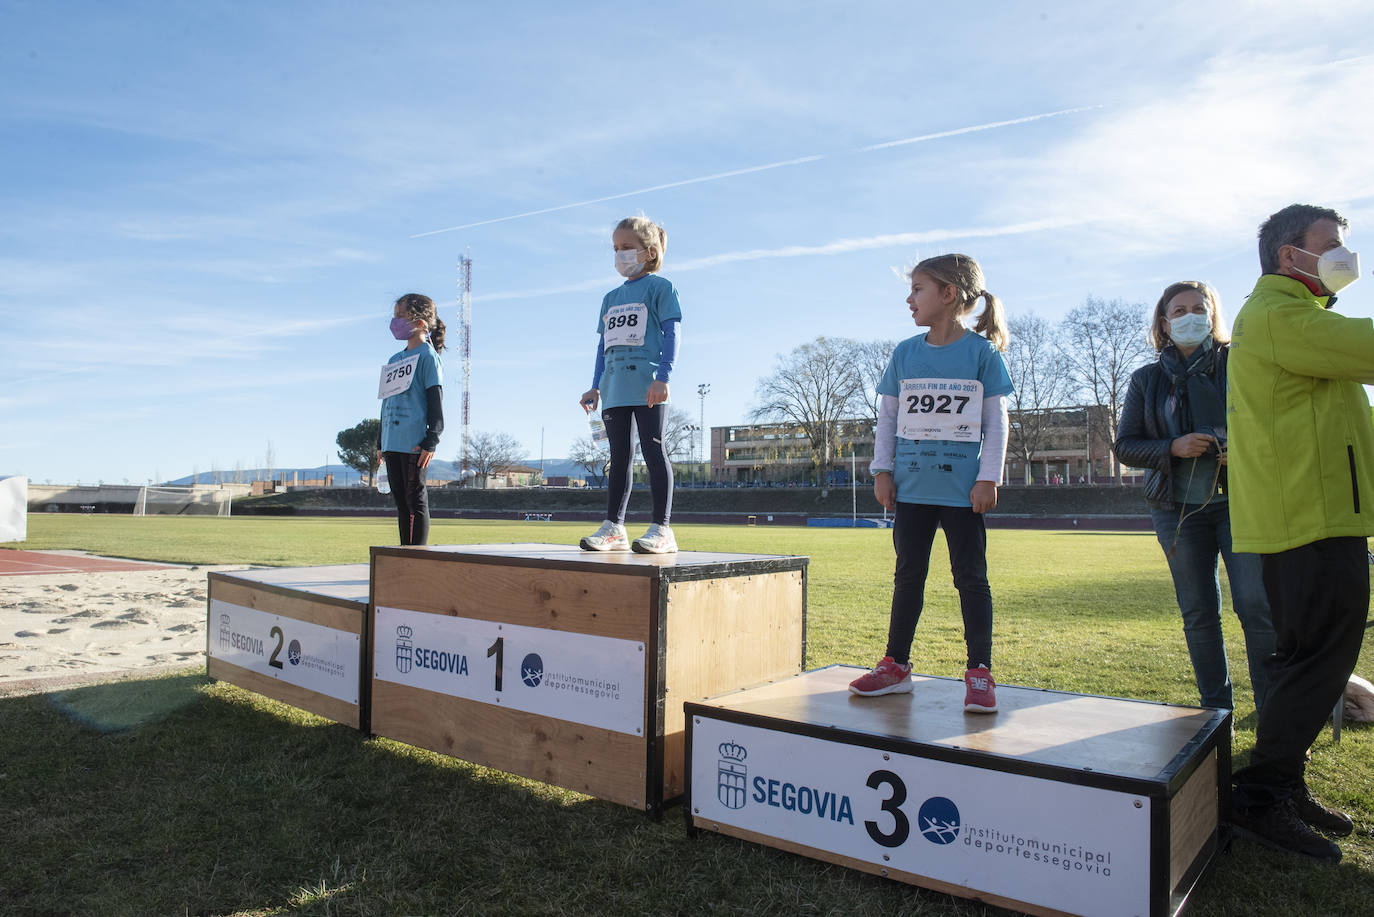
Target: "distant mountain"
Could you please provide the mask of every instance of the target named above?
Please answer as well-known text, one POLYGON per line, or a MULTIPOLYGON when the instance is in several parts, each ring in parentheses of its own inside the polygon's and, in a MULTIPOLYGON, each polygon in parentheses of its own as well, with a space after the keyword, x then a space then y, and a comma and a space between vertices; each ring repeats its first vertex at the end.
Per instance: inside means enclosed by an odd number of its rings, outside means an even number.
MULTIPOLYGON (((301 482, 309 479, 320 480, 325 472, 335 474, 335 486, 347 486, 366 482, 366 476, 337 463, 326 466, 273 468, 270 476, 272 480, 283 478, 290 484, 294 473, 301 482)), ((250 482, 269 479, 267 469, 254 469, 202 471, 196 476, 188 475, 162 483, 169 485, 184 486, 197 482, 201 484, 250 482)), ((586 473, 584 469, 567 459, 546 459, 542 462, 545 477, 564 476, 580 476, 586 473)), ((429 479, 441 482, 459 478, 460 468, 457 463, 434 458, 429 467, 429 479)), ((535 468, 540 468, 539 458, 521 460, 522 464, 535 468)))

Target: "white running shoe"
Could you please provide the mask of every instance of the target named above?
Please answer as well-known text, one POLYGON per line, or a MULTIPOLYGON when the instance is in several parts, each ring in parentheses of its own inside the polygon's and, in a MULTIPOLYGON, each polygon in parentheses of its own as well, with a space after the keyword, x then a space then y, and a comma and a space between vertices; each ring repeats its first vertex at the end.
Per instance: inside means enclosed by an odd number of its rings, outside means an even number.
POLYGON ((615 551, 625 551, 629 549, 628 537, 624 526, 609 520, 605 520, 594 534, 580 539, 580 546, 583 550, 600 552, 615 551))
POLYGON ((674 534, 668 525, 650 524, 646 533, 632 543, 632 548, 636 553, 655 554, 677 553, 678 549, 674 534))

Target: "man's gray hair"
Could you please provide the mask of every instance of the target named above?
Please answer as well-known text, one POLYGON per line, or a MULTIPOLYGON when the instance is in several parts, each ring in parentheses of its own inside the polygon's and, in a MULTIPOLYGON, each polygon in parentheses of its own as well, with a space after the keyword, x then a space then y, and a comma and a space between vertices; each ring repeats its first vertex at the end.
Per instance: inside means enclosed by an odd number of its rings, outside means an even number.
POLYGON ((1261 226, 1258 233, 1260 264, 1263 273, 1276 273, 1280 270, 1278 250, 1285 245, 1293 245, 1303 247, 1306 234, 1313 223, 1322 219, 1332 219, 1344 230, 1348 228, 1348 221, 1332 209, 1306 204, 1292 204, 1271 215, 1261 226))

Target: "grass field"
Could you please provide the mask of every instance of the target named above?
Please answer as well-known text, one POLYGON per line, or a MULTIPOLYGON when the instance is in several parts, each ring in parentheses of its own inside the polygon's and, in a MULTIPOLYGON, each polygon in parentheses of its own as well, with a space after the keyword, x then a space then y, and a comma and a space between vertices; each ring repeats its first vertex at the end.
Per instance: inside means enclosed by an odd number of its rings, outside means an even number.
MULTIPOLYGON (((346 729, 195 674, 0 700, 0 846, 0 914, 93 914, 986 914, 998 910, 716 836, 687 839, 678 809, 657 823, 622 808, 346 729)), ((996 605, 995 666, 1001 682, 1195 704, 1196 695, 1167 571, 1153 535, 994 530, 989 533, 990 572, 996 605)), ((1192 914, 1357 914, 1374 912, 1374 729, 1348 728, 1338 746, 1326 731, 1314 749, 1308 780, 1318 795, 1353 812, 1359 824, 1337 867, 1316 865, 1237 841, 1193 898, 1192 914)), ((366 561, 368 545, 395 541, 389 519, 219 518, 32 516, 26 549, 79 548, 110 555, 191 563, 323 564, 366 561)), ((810 555, 808 666, 873 662, 883 647, 890 595, 891 545, 885 531, 675 526, 684 549, 810 555)), ((913 657, 917 671, 956 676, 962 668, 962 628, 939 541, 913 657)), ((438 521, 432 543, 572 542, 585 527, 566 524, 438 521)), ((1238 625, 1232 615, 1224 622, 1237 690, 1236 756, 1243 761, 1253 740, 1253 712, 1238 625)))

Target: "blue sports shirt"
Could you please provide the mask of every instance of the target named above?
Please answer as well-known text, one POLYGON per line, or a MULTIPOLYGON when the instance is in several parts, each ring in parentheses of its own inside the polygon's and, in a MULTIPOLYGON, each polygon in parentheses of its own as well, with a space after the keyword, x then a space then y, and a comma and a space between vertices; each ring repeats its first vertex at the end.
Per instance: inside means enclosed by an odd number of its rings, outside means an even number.
POLYGON ((1011 393, 1013 386, 999 350, 985 338, 967 329, 961 338, 943 347, 927 343, 925 333, 902 341, 895 349, 876 391, 898 399, 898 431, 893 472, 899 502, 946 506, 971 506, 970 494, 979 470, 981 442, 904 438, 901 434, 904 412, 915 420, 980 420, 981 405, 961 396, 969 395, 967 381, 981 382, 983 398, 1011 393), (903 397, 902 380, 925 380, 918 389, 925 395, 912 394, 913 388, 903 397), (953 398, 941 394, 948 389, 953 398))
MULTIPOLYGON (((595 386, 601 393, 601 408, 610 408, 645 404, 648 388, 654 379, 663 355, 663 327, 666 322, 681 320, 681 310, 677 292, 671 282, 656 274, 645 274, 629 280, 607 293, 602 302, 597 329, 604 343, 608 336, 607 314, 612 308, 642 306, 645 319, 642 344, 605 347, 605 368, 595 386)), ((631 308, 627 315, 623 309, 618 310, 618 320, 638 321, 637 311, 631 308)))
POLYGON ((442 385, 442 363, 438 354, 427 340, 420 347, 403 350, 389 357, 388 364, 393 364, 418 355, 412 382, 404 392, 383 399, 381 408, 382 450, 408 453, 421 444, 427 430, 427 391, 430 387, 442 385))

